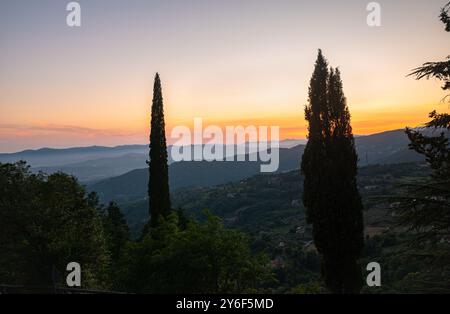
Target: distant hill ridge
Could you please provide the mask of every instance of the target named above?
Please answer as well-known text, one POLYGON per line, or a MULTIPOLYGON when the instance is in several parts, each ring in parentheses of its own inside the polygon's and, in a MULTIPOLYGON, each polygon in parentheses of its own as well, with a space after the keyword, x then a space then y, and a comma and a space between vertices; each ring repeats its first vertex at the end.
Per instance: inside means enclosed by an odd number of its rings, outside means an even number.
MULTIPOLYGON (((93 182, 125 174, 132 170, 146 167, 146 161, 148 157, 148 145, 122 145, 113 147, 99 146, 78 147, 57 149, 53 148, 44 148, 36 150, 27 150, 15 153, 0 154, 0 162, 14 162, 20 160, 26 160, 32 167, 34 171, 43 171, 47 173, 52 173, 56 171, 61 171, 75 175, 83 182, 93 182)), ((355 138, 356 146, 358 153, 360 166, 375 164, 387 164, 423 161, 422 157, 414 152, 408 149, 409 140, 402 129, 382 132, 370 135, 359 136, 355 138)), ((292 148, 306 140, 287 139, 280 142, 280 147, 292 148)), ((246 164, 249 169, 241 170, 246 174, 252 169, 256 169, 258 165, 254 164, 246 164)), ((296 169, 298 167, 301 154, 294 156, 296 169)), ((438 134, 441 130, 436 130, 433 134, 438 134)), ((231 166, 227 164, 224 169, 231 166)), ((173 162, 169 158, 169 163, 173 162)))

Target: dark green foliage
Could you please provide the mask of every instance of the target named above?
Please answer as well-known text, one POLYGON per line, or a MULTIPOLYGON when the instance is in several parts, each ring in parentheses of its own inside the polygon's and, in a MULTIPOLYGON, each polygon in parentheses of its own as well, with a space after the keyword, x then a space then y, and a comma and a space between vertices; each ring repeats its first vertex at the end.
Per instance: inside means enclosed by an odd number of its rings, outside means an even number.
POLYGON ((168 215, 171 209, 171 205, 169 189, 168 166, 168 159, 166 143, 163 101, 160 78, 158 72, 155 77, 153 93, 153 97, 151 118, 150 151, 149 155, 150 159, 149 164, 149 183, 148 187, 149 205, 152 225, 156 224, 159 217, 168 215))
POLYGON ((313 281, 315 282, 312 282, 301 284, 295 287, 288 292, 288 293, 293 294, 323 294, 327 293, 326 288, 322 286, 321 282, 317 281, 313 281))
MULTIPOLYGON (((398 224, 411 230, 416 237, 422 240, 440 241, 450 239, 450 148, 447 139, 442 132, 439 136, 432 137, 426 136, 420 132, 408 129, 406 131, 411 141, 410 147, 420 154, 424 155, 432 171, 431 175, 427 178, 404 184, 405 194, 396 198, 398 203, 393 209, 396 216, 398 224)), ((437 122, 442 127, 450 130, 450 122, 445 123, 437 122)), ((439 117, 431 115, 434 119, 428 125, 434 124, 439 117)))
POLYGON ((82 269, 82 284, 84 288, 105 287, 107 279, 106 269, 109 262, 100 216, 97 210, 95 194, 87 195, 84 189, 75 178, 59 172, 49 176, 42 174, 31 174, 24 161, 14 164, 0 164, 0 282, 14 284, 52 285, 52 273, 55 269, 59 275, 56 279, 57 284, 65 284, 66 265, 70 262, 78 262, 82 269))
MULTIPOLYGON (((304 213, 302 208, 292 208, 292 198, 298 198, 298 190, 301 190, 303 178, 296 171, 277 174, 259 175, 243 181, 215 187, 179 190, 174 196, 173 201, 177 206, 182 204, 189 216, 199 213, 201 208, 210 208, 211 212, 224 218, 226 226, 240 229, 252 237, 252 250, 264 251, 272 261, 281 260, 284 266, 274 269, 278 282, 270 288, 273 293, 319 293, 325 291, 319 282, 320 270, 316 251, 302 248, 302 244, 310 240, 309 234, 305 237, 294 232, 296 228, 304 225, 304 213), (284 249, 279 247, 280 241, 285 243, 284 249)), ((434 279, 439 273, 439 268, 428 269, 430 257, 425 258, 422 251, 402 257, 404 248, 399 246, 400 241, 404 241, 394 234, 371 237, 365 248, 363 266, 372 261, 379 261, 382 266, 382 288, 366 287, 364 293, 390 292, 395 293, 411 291, 415 292, 426 291, 432 292, 442 291, 443 280, 434 279), (410 287, 402 286, 403 280, 414 278, 416 272, 421 273, 410 287)), ((389 213, 390 202, 381 202, 380 196, 389 195, 404 195, 404 191, 397 185, 407 180, 420 180, 430 174, 430 169, 422 164, 406 163, 393 165, 375 165, 358 169, 358 181, 360 193, 364 201, 366 225, 369 230, 373 228, 393 229, 393 218, 389 213)), ((428 254, 432 253, 434 249, 430 247, 428 254)), ((443 274, 447 271, 441 266, 443 274)))
POLYGON ((124 288, 117 279, 118 275, 122 272, 125 265, 121 264, 126 246, 130 238, 130 232, 126 220, 119 207, 112 201, 107 207, 101 209, 103 218, 103 227, 107 246, 110 256, 109 275, 111 288, 118 291, 123 291, 124 288))
POLYGON ((441 10, 440 16, 439 16, 442 23, 444 23, 446 32, 450 32, 450 18, 449 14, 450 8, 450 2, 446 4, 441 10))
MULTIPOLYGON (((420 67, 414 69, 412 73, 408 74, 416 77, 416 79, 420 79, 424 78, 428 79, 431 77, 437 78, 439 80, 443 81, 444 85, 442 87, 443 90, 450 90, 450 56, 448 56, 447 60, 438 62, 429 62, 425 63, 420 67)), ((450 1, 441 9, 440 20, 444 23, 446 32, 450 32, 450 19, 449 15, 450 7, 450 1)), ((450 96, 449 94, 446 97, 450 96)))
MULTIPOLYGON (((405 226, 414 231, 415 235, 433 241, 441 241, 450 239, 450 148, 447 137, 443 131, 450 131, 450 113, 439 114, 435 110, 429 114, 431 119, 422 130, 415 130, 407 128, 406 132, 410 140, 410 148, 420 154, 424 156, 432 171, 431 176, 427 179, 412 183, 406 184, 407 194, 399 199, 399 203, 395 210, 400 225, 405 226), (423 134, 424 130, 442 132, 437 136, 423 134)), ((443 90, 450 90, 450 58, 446 61, 437 63, 426 63, 421 67, 413 71, 410 75, 414 75, 417 79, 434 77, 444 82, 443 90)), ((441 19, 446 25, 446 31, 450 31, 449 26, 448 11, 450 7, 450 2, 442 10, 441 19)))
POLYGON ((382 267, 382 283, 381 287, 364 287, 363 293, 450 293, 450 266, 448 262, 448 253, 450 249, 450 243, 429 243, 418 241, 410 232, 404 233, 396 233, 389 232, 375 236, 366 241, 364 263, 368 263, 372 261, 378 261, 382 267), (412 241, 416 242, 411 246, 412 241))
POLYGON ((189 222, 184 230, 179 227, 178 217, 177 213, 172 213, 156 225, 140 242, 130 243, 123 263, 128 266, 128 271, 124 277, 124 284, 129 291, 145 293, 232 293, 253 292, 257 289, 263 287, 264 283, 274 281, 265 258, 252 256, 247 239, 241 232, 225 229, 218 218, 209 215, 204 223, 189 222))
POLYGON ((285 259, 284 267, 278 270, 278 275, 282 276, 278 281, 284 282, 287 287, 296 287, 300 284, 314 283, 320 281, 320 261, 319 256, 316 251, 308 251, 304 249, 303 245, 297 242, 298 243, 286 243, 286 248, 284 248, 281 256, 285 259))
POLYGON ((181 209, 161 219, 140 241, 130 242, 128 226, 117 204, 111 203, 106 207, 99 207, 95 193, 87 195, 74 177, 59 172, 49 176, 42 174, 31 174, 25 163, 0 164, 0 283, 47 286, 53 284, 52 273, 55 268, 58 273, 55 284, 64 285, 67 263, 75 261, 82 266, 82 288, 113 289, 117 291, 165 293, 217 293, 264 292, 275 280, 267 259, 262 255, 255 255, 251 252, 248 239, 243 233, 225 229, 218 218, 208 214, 205 223, 198 223, 187 218, 181 209))
POLYGON ((121 255, 121 253, 130 236, 129 232, 129 228, 126 221, 124 216, 121 212, 119 207, 113 201, 105 208, 105 215, 103 219, 104 230, 106 236, 110 254, 113 261, 117 261, 121 255))
POLYGON ((314 243, 322 257, 322 272, 323 278, 329 290, 336 293, 353 293, 359 291, 362 284, 360 267, 357 263, 363 244, 363 233, 362 204, 357 187, 356 179, 357 169, 357 159, 350 121, 350 116, 343 93, 339 70, 328 69, 327 63, 320 50, 318 56, 309 89, 309 103, 305 109, 305 117, 309 124, 309 133, 308 140, 302 160, 301 170, 304 175, 304 186, 303 201, 306 208, 307 219, 313 226, 314 243))
POLYGON ((426 78, 427 79, 433 77, 443 81, 442 90, 450 90, 450 55, 447 60, 435 62, 430 62, 424 63, 421 67, 414 69, 412 73, 408 74, 414 76, 418 79, 426 78))
MULTIPOLYGON (((297 208, 293 208, 291 204, 294 200, 300 204, 298 192, 303 187, 298 175, 299 170, 290 172, 286 172, 282 175, 260 175, 241 181, 224 185, 201 188, 188 188, 176 190, 172 197, 172 201, 175 207, 182 207, 188 217, 193 216, 197 219, 202 218, 201 211, 205 208, 210 209, 213 214, 224 218, 224 222, 227 227, 237 227, 248 233, 252 233, 274 228, 285 229, 285 222, 298 223, 297 215, 303 216, 303 212, 299 212, 297 208)), ((131 232, 135 236, 139 235, 144 225, 148 210, 148 204, 144 199, 136 202, 120 204, 130 225, 131 232)))
MULTIPOLYGON (((448 262, 450 259, 450 149, 447 133, 450 129, 450 115, 446 113, 442 114, 432 111, 429 116, 431 120, 422 129, 405 129, 410 142, 408 147, 424 157, 431 170, 431 174, 426 178, 407 182, 401 186, 404 190, 403 194, 393 198, 392 213, 401 230, 406 230, 408 234, 403 247, 384 257, 387 261, 388 268, 388 279, 394 281, 391 290, 405 292, 446 293, 450 292, 450 268, 448 262)), ((450 90, 450 58, 442 62, 429 62, 414 70, 410 75, 414 75, 418 79, 434 77, 444 82, 443 90, 450 90)), ((446 26, 446 32, 450 31, 450 21, 448 16, 449 2, 441 11, 441 20, 446 26)))

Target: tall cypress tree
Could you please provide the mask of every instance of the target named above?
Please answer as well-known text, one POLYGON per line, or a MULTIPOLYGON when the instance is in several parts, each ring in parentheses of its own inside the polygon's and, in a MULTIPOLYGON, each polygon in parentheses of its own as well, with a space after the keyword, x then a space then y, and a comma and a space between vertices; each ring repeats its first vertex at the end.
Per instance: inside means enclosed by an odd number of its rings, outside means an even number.
POLYGON ((307 211, 307 221, 313 225, 313 235, 315 244, 322 257, 322 276, 328 289, 335 293, 354 293, 359 291, 362 283, 361 272, 357 263, 363 244, 363 234, 362 203, 357 188, 356 180, 357 168, 357 156, 354 145, 354 140, 350 123, 350 116, 343 90, 339 70, 328 69, 327 62, 319 50, 314 72, 310 81, 309 96, 309 102, 305 109, 305 116, 309 124, 309 138, 302 160, 302 172, 304 176, 304 188, 303 201, 307 211))
POLYGON ((149 202, 149 209, 151 218, 150 225, 155 225, 161 215, 165 216, 170 212, 171 208, 168 177, 168 159, 166 141, 162 91, 160 79, 158 72, 156 74, 154 82, 152 108, 151 118, 150 149, 149 155, 150 159, 149 164, 149 184, 148 188, 149 202))

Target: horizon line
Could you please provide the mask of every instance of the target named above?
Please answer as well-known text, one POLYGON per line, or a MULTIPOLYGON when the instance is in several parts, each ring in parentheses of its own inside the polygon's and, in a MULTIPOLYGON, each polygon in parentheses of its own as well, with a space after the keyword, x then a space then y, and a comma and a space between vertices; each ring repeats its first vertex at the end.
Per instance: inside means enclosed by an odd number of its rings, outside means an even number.
MULTIPOLYGON (((15 154, 27 152, 34 152, 42 150, 59 150, 78 149, 98 147, 99 148, 113 148, 135 146, 141 146, 150 145, 147 143, 134 143, 132 144, 120 144, 112 146, 98 144, 85 146, 79 146, 53 147, 45 146, 37 148, 33 148, 25 149, 17 151, 0 151, 0 154, 15 154)), ((404 130, 402 127, 397 129, 393 129, 385 130, 380 132, 376 132, 368 134, 354 134, 353 137, 362 137, 391 132, 404 130)), ((288 141, 307 141, 307 137, 303 138, 288 138, 280 139, 279 142, 288 141)), ((192 144, 180 145, 183 146, 198 145, 201 143, 190 143, 192 144)), ((234 145, 241 145, 244 143, 237 143, 234 145)), ((166 146, 168 147, 175 146, 171 144, 166 146)), ((222 143, 223 146, 227 144, 222 143)), ((246 141, 245 144, 250 142, 246 141)))

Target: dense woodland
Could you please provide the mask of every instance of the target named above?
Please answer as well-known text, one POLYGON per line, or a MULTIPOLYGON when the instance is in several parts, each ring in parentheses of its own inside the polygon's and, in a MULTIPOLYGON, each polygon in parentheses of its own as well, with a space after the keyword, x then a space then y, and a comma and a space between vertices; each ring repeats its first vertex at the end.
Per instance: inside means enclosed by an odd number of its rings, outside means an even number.
MULTIPOLYGON (((0 284, 39 286, 65 285, 66 264, 76 260, 82 267, 82 288, 137 293, 400 293, 408 292, 450 293, 450 151, 447 133, 450 129, 450 116, 444 113, 430 112, 430 121, 421 129, 406 129, 411 150, 424 157, 424 162, 358 167, 351 122, 339 69, 330 68, 320 49, 309 87, 309 100, 304 112, 309 125, 309 140, 297 170, 256 176, 221 185, 171 190, 170 185, 164 123, 163 99, 160 76, 156 74, 153 94, 148 175, 148 198, 125 209, 113 202, 101 204, 96 192, 90 192, 73 176, 60 172, 49 174, 32 172, 25 162, 0 163, 0 284), (365 264, 376 260, 382 267, 382 287, 365 286, 365 264), (143 210, 148 218, 144 221, 132 217, 143 210), (431 136, 422 130, 438 130, 438 135, 431 136)), ((450 90, 450 59, 440 62, 429 62, 410 73, 417 79, 434 77, 442 81, 444 90, 450 90)), ((440 20, 450 32, 449 4, 441 10, 440 20)))

